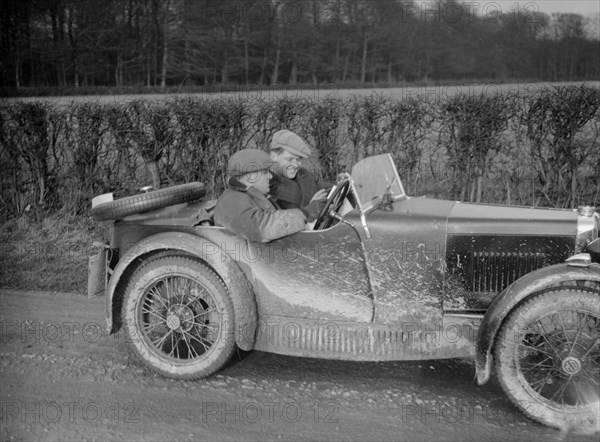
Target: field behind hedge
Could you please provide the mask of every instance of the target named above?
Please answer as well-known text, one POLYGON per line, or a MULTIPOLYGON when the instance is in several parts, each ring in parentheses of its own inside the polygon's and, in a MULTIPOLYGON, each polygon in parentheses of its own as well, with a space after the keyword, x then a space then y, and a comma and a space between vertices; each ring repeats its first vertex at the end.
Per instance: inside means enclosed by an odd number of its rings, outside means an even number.
POLYGON ((396 95, 392 93, 369 94, 311 93, 270 95, 256 94, 226 94, 208 97, 183 96, 118 100, 88 98, 80 101, 19 100, 6 102, 0 106, 0 143, 2 219, 15 218, 26 212, 60 212, 76 216, 89 215, 91 196, 113 191, 117 197, 135 193, 139 187, 150 184, 164 186, 193 181, 205 181, 212 196, 217 196, 224 188, 226 160, 233 152, 246 147, 266 148, 273 133, 283 127, 299 133, 316 149, 308 165, 329 180, 365 156, 386 152, 392 153, 408 194, 468 201, 572 208, 580 204, 600 205, 600 88, 583 85, 564 85, 514 89, 492 87, 429 93, 396 95))

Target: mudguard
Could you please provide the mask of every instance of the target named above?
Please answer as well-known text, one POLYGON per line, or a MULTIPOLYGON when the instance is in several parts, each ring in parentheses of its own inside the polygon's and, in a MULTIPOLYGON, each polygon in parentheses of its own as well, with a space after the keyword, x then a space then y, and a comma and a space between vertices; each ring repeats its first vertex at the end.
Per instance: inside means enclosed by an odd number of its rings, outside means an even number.
POLYGON ((600 283, 600 264, 594 263, 584 266, 574 266, 567 263, 560 263, 531 272, 516 281, 495 298, 486 313, 481 323, 477 337, 475 357, 477 382, 481 386, 489 380, 491 372, 492 358, 491 351, 500 327, 507 316, 514 308, 524 300, 545 288, 569 281, 594 281, 600 283))
POLYGON ((250 350, 254 345, 257 320, 257 307, 252 288, 250 284, 236 262, 223 251, 219 246, 204 238, 187 233, 179 232, 166 232, 147 237, 129 249, 125 255, 120 259, 111 276, 106 291, 106 321, 109 334, 114 332, 114 314, 113 310, 115 295, 121 296, 128 279, 123 277, 129 267, 139 258, 157 252, 172 250, 183 252, 197 257, 213 269, 226 285, 232 298, 234 309, 236 343, 243 350, 250 350))

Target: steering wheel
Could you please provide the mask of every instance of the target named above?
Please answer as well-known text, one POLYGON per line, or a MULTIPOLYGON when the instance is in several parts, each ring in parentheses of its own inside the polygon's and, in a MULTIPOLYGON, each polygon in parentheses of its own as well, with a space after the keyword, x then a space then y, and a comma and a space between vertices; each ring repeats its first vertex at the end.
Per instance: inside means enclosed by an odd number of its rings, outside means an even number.
POLYGON ((347 196, 350 190, 350 180, 347 179, 338 184, 332 195, 328 198, 326 203, 316 220, 313 230, 317 230, 329 228, 333 223, 336 218, 336 216, 343 204, 344 200, 347 196))

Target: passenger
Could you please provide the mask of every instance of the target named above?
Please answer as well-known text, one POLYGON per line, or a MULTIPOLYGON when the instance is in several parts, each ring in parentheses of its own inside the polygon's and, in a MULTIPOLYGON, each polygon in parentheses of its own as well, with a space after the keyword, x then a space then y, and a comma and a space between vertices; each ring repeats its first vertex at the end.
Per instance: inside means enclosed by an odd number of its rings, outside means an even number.
POLYGON ((276 164, 272 167, 273 177, 270 184, 269 194, 277 203, 280 207, 285 209, 303 207, 307 205, 313 200, 321 199, 326 197, 326 192, 332 185, 325 182, 312 172, 301 166, 302 160, 308 158, 311 152, 310 148, 304 140, 296 134, 288 130, 280 130, 273 135, 270 147, 270 157, 276 164))
POLYGON ((215 224, 224 227, 241 237, 251 241, 266 242, 305 230, 307 222, 315 221, 325 204, 325 200, 313 201, 300 208, 295 208, 284 210, 266 196, 269 191, 269 182, 272 175, 269 169, 274 165, 267 152, 255 149, 244 149, 233 154, 228 162, 227 172, 229 176, 228 187, 217 201, 214 216, 215 224))

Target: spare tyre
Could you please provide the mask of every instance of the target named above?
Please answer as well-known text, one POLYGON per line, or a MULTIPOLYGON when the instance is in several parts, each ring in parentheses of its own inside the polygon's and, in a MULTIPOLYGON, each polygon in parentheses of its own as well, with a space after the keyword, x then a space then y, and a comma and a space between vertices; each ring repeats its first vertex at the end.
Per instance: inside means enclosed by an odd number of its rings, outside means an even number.
POLYGON ((197 182, 193 182, 179 185, 126 197, 116 200, 102 203, 92 208, 92 216, 94 220, 99 221, 118 219, 127 216, 152 210, 163 208, 168 206, 197 200, 203 197, 206 193, 206 189, 203 183, 197 182))

